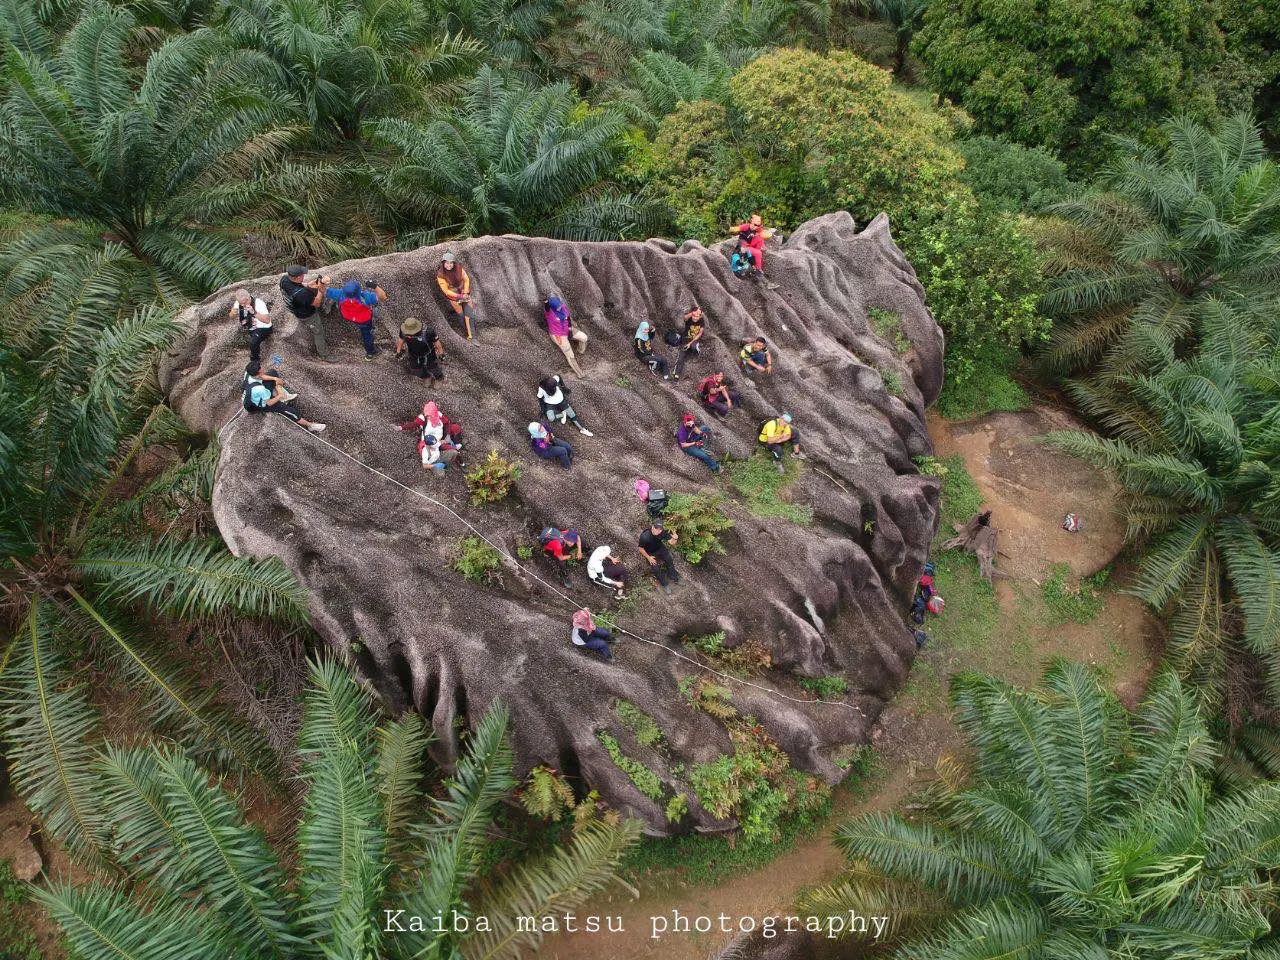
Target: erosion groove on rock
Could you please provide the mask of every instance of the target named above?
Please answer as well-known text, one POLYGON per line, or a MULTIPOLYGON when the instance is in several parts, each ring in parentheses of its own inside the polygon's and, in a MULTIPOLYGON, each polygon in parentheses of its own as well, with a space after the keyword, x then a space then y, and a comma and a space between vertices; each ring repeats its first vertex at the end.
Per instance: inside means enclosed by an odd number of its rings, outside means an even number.
MULTIPOLYGON (((916 473, 911 457, 930 452, 923 414, 941 387, 943 338, 882 215, 860 232, 846 213, 813 219, 767 254, 766 267, 781 289, 768 291, 731 276, 724 253, 693 242, 583 243, 505 236, 450 243, 473 278, 480 334, 472 344, 444 319, 434 274, 443 246, 327 267, 334 280, 375 278, 391 295, 378 324, 379 361, 365 364, 355 331, 336 315, 325 322, 337 363, 315 361, 307 329, 283 309, 276 275, 241 284, 270 303, 277 329, 263 356, 279 355, 305 416, 329 424, 324 437, 351 455, 450 504, 512 554, 547 524, 578 528, 589 544, 613 543, 637 578, 643 567, 634 545, 645 516, 631 489, 637 476, 675 493, 726 486, 675 447, 672 433, 702 374, 723 368, 741 392, 743 408, 716 429, 731 456, 749 455, 758 423, 782 410, 790 411, 812 457, 788 495, 814 509, 812 526, 754 518, 731 494, 725 507, 737 525, 723 538, 729 554, 690 570, 670 594, 649 591, 625 626, 678 649, 681 637, 725 629, 731 644, 751 637, 769 647, 774 668, 754 682, 808 699, 796 678, 839 673, 849 681, 848 707, 798 704, 731 683, 738 710, 755 716, 799 768, 836 781, 835 751, 865 740, 884 702, 904 680, 915 650, 901 614, 936 527, 937 483, 916 473), (553 292, 563 297, 590 338, 583 381, 569 375, 575 408, 595 438, 563 431, 579 453, 570 473, 530 456, 524 425, 537 417, 536 383, 566 365, 545 334, 539 303, 553 292), (492 448, 523 465, 513 496, 495 508, 471 509, 457 469, 439 478, 420 473, 413 436, 390 426, 415 415, 428 398, 465 426, 472 463, 492 448), (630 336, 641 318, 670 330, 694 301, 710 318, 703 352, 679 383, 658 382, 634 359, 630 336), (447 349, 446 385, 431 393, 390 358, 390 339, 409 314, 437 324, 447 349), (758 331, 769 339, 777 362, 774 376, 749 378, 735 370, 738 341, 758 331), (902 336, 880 335, 868 324, 868 306, 899 315, 902 336), (897 374, 899 397, 887 390, 883 374, 897 374)), ((280 557, 311 592, 314 626, 337 649, 359 642, 357 660, 392 705, 412 704, 434 722, 441 760, 456 755, 459 729, 498 697, 508 704, 520 770, 545 762, 645 820, 651 832, 730 829, 734 821, 712 817, 670 767, 711 761, 733 749, 722 723, 689 705, 677 685, 694 668, 661 648, 623 639, 608 664, 569 645, 570 606, 507 563, 498 582, 476 587, 447 567, 457 540, 468 532, 445 512, 371 474, 277 415, 243 415, 225 431, 213 502, 219 528, 234 553, 280 557), (677 829, 610 759, 595 734, 604 729, 689 801, 689 814, 677 829), (617 719, 616 700, 633 703, 657 720, 668 755, 640 745, 617 719)), ((176 410, 201 431, 217 430, 238 411, 246 344, 227 314, 230 287, 183 314, 184 339, 162 365, 162 381, 176 410)), ((609 598, 577 569, 571 594, 599 611, 609 598)))

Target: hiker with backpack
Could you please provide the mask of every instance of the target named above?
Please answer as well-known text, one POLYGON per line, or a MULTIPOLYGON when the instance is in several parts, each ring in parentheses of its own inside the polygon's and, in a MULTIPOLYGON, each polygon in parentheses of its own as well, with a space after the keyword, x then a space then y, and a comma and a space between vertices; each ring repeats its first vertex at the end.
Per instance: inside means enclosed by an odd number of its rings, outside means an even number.
POLYGON ((237 289, 233 296, 233 302, 229 311, 229 316, 237 321, 240 327, 249 334, 250 354, 250 361, 260 361, 260 345, 273 333, 273 327, 267 304, 260 298, 252 297, 246 289, 237 289))
POLYGON ((531 447, 536 456, 543 460, 556 459, 565 470, 570 470, 574 451, 572 447, 566 442, 555 437, 553 433, 544 425, 533 421, 528 426, 531 447))
POLYGON ((443 346, 434 327, 426 326, 416 317, 408 317, 401 324, 394 355, 399 358, 404 352, 408 358, 408 368, 410 373, 420 378, 430 380, 430 387, 444 382, 445 376, 442 366, 444 354, 443 346))
MULTIPOLYGON (((734 273, 740 277, 748 277, 754 280, 764 280, 763 255, 765 241, 773 237, 776 231, 763 227, 761 215, 753 213, 747 222, 737 225, 732 232, 739 239, 734 253, 740 261, 738 266, 731 265, 734 273)), ((766 281, 768 289, 776 289, 777 285, 766 281)))
POLYGON ((601 545, 592 552, 587 562, 587 576, 593 583, 614 590, 613 599, 620 601, 626 599, 625 589, 628 576, 626 569, 613 554, 610 545, 601 545))
POLYGON ((665 380, 669 379, 667 360, 655 352, 653 346, 653 340, 658 331, 647 321, 641 321, 636 330, 633 340, 633 349, 638 359, 648 367, 651 373, 665 380))
POLYGON ((581 535, 574 529, 561 530, 555 527, 549 527, 544 529, 540 535, 539 540, 544 555, 553 558, 557 563, 557 567, 563 586, 573 586, 566 567, 570 559, 581 561, 583 557, 583 547, 581 535))
POLYGON ((293 315, 307 324, 312 333, 317 358, 324 362, 332 362, 328 352, 322 317, 318 312, 318 308, 325 300, 330 279, 327 275, 311 280, 306 280, 306 268, 300 265, 291 265, 279 281, 285 307, 293 315))
POLYGON ((451 252, 445 252, 436 274, 437 283, 455 315, 461 316, 463 322, 465 338, 472 341, 475 328, 475 321, 470 277, 451 252))
POLYGON ((245 411, 252 413, 269 412, 280 414, 314 433, 324 432, 326 425, 309 421, 301 417, 294 404, 298 395, 288 392, 282 379, 274 369, 263 374, 259 360, 251 360, 245 370, 242 391, 242 405, 245 411))
POLYGON ((715 372, 703 378, 697 388, 697 394, 702 405, 715 414, 722 418, 727 417, 730 411, 736 408, 740 402, 740 395, 728 387, 724 372, 715 372))
POLYGON ((683 328, 678 345, 677 358, 671 380, 679 380, 682 375, 688 358, 693 355, 699 355, 701 351, 701 341, 705 331, 705 317, 700 307, 695 305, 683 315, 683 328))
POLYGON ((773 373, 773 360, 770 351, 764 338, 759 336, 742 342, 742 347, 739 354, 739 363, 743 370, 749 373, 753 371, 769 374, 773 373))
POLYGON ((668 546, 678 543, 678 535, 673 531, 667 531, 663 522, 655 517, 637 539, 639 552, 649 565, 650 571, 663 589, 667 588, 669 581, 679 582, 681 577, 674 567, 674 562, 668 546))
POLYGON ((575 354, 584 354, 587 348, 588 337, 586 333, 575 328, 568 308, 558 296, 551 296, 543 302, 544 316, 549 336, 565 357, 571 368, 579 377, 583 376, 583 372, 576 359, 575 354))
POLYGON ((691 457, 700 461, 714 473, 720 472, 721 466, 711 454, 706 451, 705 445, 711 438, 710 431, 698 422, 694 414, 685 412, 682 417, 682 422, 676 433, 677 443, 682 452, 691 457))
POLYGON ((543 419, 550 423, 564 424, 570 421, 585 437, 594 437, 593 433, 582 425, 567 398, 570 390, 560 375, 554 375, 541 380, 537 394, 543 419))
POLYGON ((592 651, 606 661, 612 660, 613 655, 608 643, 612 640, 612 634, 608 629, 596 627, 589 608, 582 608, 573 614, 572 620, 571 641, 575 646, 583 647, 592 651))
POLYGON ((330 289, 325 292, 326 298, 337 302, 340 315, 357 327, 366 353, 365 360, 370 363, 379 353, 374 343, 374 319, 379 315, 378 306, 388 296, 375 280, 367 280, 364 284, 356 280, 347 280, 340 289, 330 289))
POLYGON ((396 425, 398 431, 417 430, 419 437, 417 446, 423 470, 435 469, 438 473, 443 472, 447 463, 456 460, 459 468, 463 466, 460 460, 463 445, 461 425, 453 422, 443 415, 434 401, 425 403, 421 414, 409 421, 396 425))
POLYGON ((791 414, 783 412, 780 416, 769 420, 762 424, 759 432, 758 441, 774 460, 779 472, 784 472, 782 461, 783 449, 790 444, 792 459, 806 459, 807 455, 800 449, 798 433, 793 427, 791 414))

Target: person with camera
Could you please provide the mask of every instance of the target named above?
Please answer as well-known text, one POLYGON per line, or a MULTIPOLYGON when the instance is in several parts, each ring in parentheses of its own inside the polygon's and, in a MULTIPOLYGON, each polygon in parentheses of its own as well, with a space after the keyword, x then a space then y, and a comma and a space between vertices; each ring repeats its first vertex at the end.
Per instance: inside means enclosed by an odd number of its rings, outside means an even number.
POLYGON ((237 320, 239 326, 249 334, 251 361, 260 361, 260 345, 272 334, 273 328, 266 303, 260 298, 252 297, 246 289, 237 289, 234 294, 234 298, 229 313, 231 318, 237 320))
POLYGON ((286 309, 293 315, 307 324, 312 333, 317 357, 324 362, 331 362, 323 327, 323 319, 317 309, 324 301, 330 279, 326 276, 310 280, 306 280, 306 268, 300 265, 291 265, 279 281, 286 309))
POLYGON ((433 326, 425 326, 417 317, 408 317, 401 324, 394 355, 398 357, 407 352, 409 372, 418 377, 430 380, 430 385, 434 386, 444 381, 445 375, 441 365, 444 355, 444 348, 433 326))
POLYGON ((374 320, 379 316, 379 305, 388 296, 375 280, 366 280, 363 285, 358 280, 348 280, 339 289, 330 289, 325 292, 326 298, 337 302, 340 315, 357 327, 366 353, 365 360, 370 363, 379 354, 374 342, 374 320))
POLYGON ((436 275, 437 283, 454 313, 462 317, 466 340, 472 340, 475 328, 475 321, 470 277, 451 252, 445 252, 436 275))
POLYGON ((682 418, 682 422, 676 433, 676 439, 681 450, 684 454, 700 461, 714 473, 720 472, 721 466, 711 454, 706 451, 705 445, 711 438, 710 431, 698 422, 694 414, 686 412, 682 418))

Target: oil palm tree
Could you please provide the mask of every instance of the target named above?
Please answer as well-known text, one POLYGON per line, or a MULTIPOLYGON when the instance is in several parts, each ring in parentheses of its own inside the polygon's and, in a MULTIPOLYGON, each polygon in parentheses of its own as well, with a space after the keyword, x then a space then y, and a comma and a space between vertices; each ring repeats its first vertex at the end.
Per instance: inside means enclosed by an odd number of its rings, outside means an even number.
POLYGON ((1103 687, 1099 676, 1080 664, 1051 663, 1038 687, 1025 693, 996 678, 964 673, 953 680, 951 701, 974 756, 969 777, 956 765, 944 768, 941 782, 921 802, 919 815, 869 814, 839 828, 836 842, 854 865, 845 880, 806 897, 806 909, 818 914, 881 913, 898 907, 897 921, 912 938, 896 955, 912 960, 969 960, 1127 957, 1135 960, 1259 960, 1280 956, 1280 940, 1269 931, 1278 903, 1272 877, 1280 862, 1274 839, 1280 829, 1280 784, 1268 781, 1227 799, 1212 795, 1207 777, 1215 752, 1193 695, 1171 671, 1153 679, 1145 701, 1132 716, 1103 687))
POLYGON ((1053 276, 1044 305, 1058 317, 1045 358, 1055 373, 1079 372, 1103 381, 1135 373, 1151 373, 1196 349, 1207 322, 1226 312, 1240 325, 1274 326, 1280 311, 1280 168, 1269 159, 1255 122, 1241 114, 1211 129, 1184 118, 1167 121, 1161 128, 1168 145, 1155 147, 1124 139, 1116 140, 1117 159, 1102 172, 1095 190, 1048 208, 1055 220, 1046 232, 1053 276))
POLYGON ((871 0, 867 5, 868 12, 876 19, 886 24, 893 29, 895 40, 894 73, 899 75, 903 73, 912 39, 923 23, 924 16, 929 6, 929 0, 871 0))
POLYGON ((388 195, 399 202, 409 217, 433 223, 436 235, 461 236, 510 232, 557 235, 578 239, 616 239, 637 221, 638 213, 632 199, 608 189, 605 178, 619 157, 619 141, 627 126, 622 116, 611 109, 589 110, 565 83, 536 87, 503 75, 486 65, 467 86, 458 106, 425 123, 386 118, 378 123, 379 137, 399 155, 384 177, 388 195))
POLYGON ((1111 439, 1084 432, 1054 434, 1051 443, 1114 473, 1125 492, 1128 540, 1142 551, 1132 592, 1157 610, 1172 613, 1168 649, 1179 669, 1221 696, 1229 658, 1243 649, 1266 664, 1272 696, 1280 696, 1280 460, 1280 366, 1249 359, 1257 335, 1242 330, 1243 340, 1233 345, 1214 336, 1205 352, 1212 357, 1239 355, 1239 359, 1179 360, 1158 376, 1128 378, 1119 402, 1114 392, 1075 391, 1085 410, 1109 428, 1111 439))
POLYGON ((85 960, 114 960, 145 947, 166 958, 317 958, 363 960, 368 957, 511 958, 540 941, 539 933, 520 930, 517 917, 532 918, 535 931, 543 917, 570 912, 610 880, 624 851, 638 838, 638 824, 591 821, 547 856, 518 863, 501 882, 480 884, 483 851, 498 807, 512 788, 512 754, 505 741, 506 713, 495 706, 480 720, 439 799, 423 797, 424 753, 430 738, 416 713, 380 725, 368 697, 343 669, 330 661, 313 664, 298 743, 306 794, 287 870, 222 787, 178 749, 106 750, 95 767, 111 805, 110 839, 125 878, 79 887, 60 885, 34 893, 65 931, 70 947, 85 960), (415 931, 413 916, 427 928, 415 931))

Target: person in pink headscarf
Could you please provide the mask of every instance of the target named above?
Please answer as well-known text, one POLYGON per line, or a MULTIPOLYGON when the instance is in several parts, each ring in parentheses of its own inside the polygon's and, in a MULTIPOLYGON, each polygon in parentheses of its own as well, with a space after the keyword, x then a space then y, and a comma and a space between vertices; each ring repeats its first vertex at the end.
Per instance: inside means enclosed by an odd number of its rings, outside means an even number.
POLYGON ((452 422, 439 411, 438 406, 433 400, 424 405, 422 413, 418 417, 396 426, 396 430, 405 431, 416 428, 419 434, 418 448, 423 470, 435 469, 442 472, 448 462, 458 460, 463 446, 462 437, 462 428, 459 424, 452 422))
POLYGON ((596 626, 589 609, 583 608, 573 614, 571 638, 573 644, 591 650, 607 661, 612 660, 612 653, 609 647, 609 643, 612 639, 611 631, 596 626))

